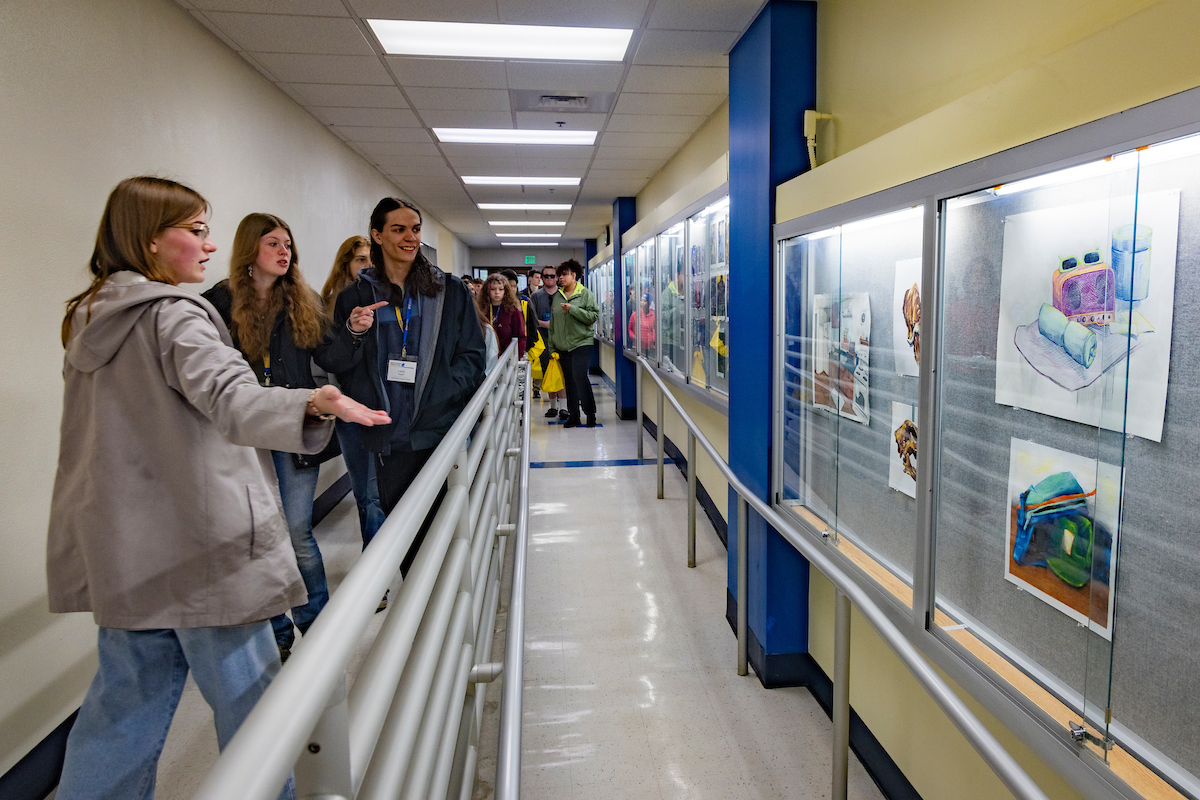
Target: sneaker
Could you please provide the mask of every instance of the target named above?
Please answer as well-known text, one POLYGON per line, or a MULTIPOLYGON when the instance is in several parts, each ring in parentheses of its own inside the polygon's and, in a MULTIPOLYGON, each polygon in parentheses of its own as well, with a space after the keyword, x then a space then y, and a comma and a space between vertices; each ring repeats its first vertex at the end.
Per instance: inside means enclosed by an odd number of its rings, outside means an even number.
POLYGON ((558 416, 560 420, 566 420, 570 417, 569 413, 566 409, 562 409, 558 412, 558 416))
POLYGON ((597 422, 596 421, 596 417, 593 415, 587 417, 586 428, 592 428, 596 427, 597 422))
POLYGON ((558 416, 558 411, 553 407, 546 411, 544 416, 547 418, 553 418, 558 416))
POLYGON ((581 424, 580 420, 576 419, 567 419, 562 426, 564 429, 571 428, 579 427, 581 424))
POLYGON ((534 389, 533 391, 533 395, 532 395, 534 399, 540 399, 541 395, 540 391, 538 389, 534 389))
POLYGON ((386 590, 385 593, 378 606, 375 613, 378 613, 385 610, 388 606, 389 594, 390 590, 386 590))

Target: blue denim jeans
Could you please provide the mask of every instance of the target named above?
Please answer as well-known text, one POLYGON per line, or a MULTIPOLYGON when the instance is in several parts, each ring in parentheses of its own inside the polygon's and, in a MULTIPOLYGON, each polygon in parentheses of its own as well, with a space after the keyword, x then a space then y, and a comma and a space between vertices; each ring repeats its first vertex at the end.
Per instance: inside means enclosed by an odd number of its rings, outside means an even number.
POLYGON ((335 429, 357 506, 364 550, 386 518, 380 503, 376 479, 374 457, 366 448, 362 441, 360 428, 357 424, 336 420, 335 429))
MULTIPOLYGON (((149 800, 154 797, 157 763, 190 669, 213 713, 219 747, 223 750, 281 667, 269 626, 262 622, 242 626, 132 631, 101 627, 99 631, 99 668, 68 737, 64 766, 56 797, 60 800, 149 800)), ((295 795, 291 777, 278 797, 289 800, 295 795)))
MULTIPOLYGON (((319 473, 319 466, 297 469, 291 454, 273 451, 272 455, 277 473, 283 508, 298 566, 307 591, 307 603, 291 609, 295 625, 302 633, 306 632, 318 614, 328 601, 329 595, 322 557, 312 530, 312 510, 319 473)), ((277 644, 282 648, 291 648, 295 638, 293 623, 284 613, 271 620, 277 644)))

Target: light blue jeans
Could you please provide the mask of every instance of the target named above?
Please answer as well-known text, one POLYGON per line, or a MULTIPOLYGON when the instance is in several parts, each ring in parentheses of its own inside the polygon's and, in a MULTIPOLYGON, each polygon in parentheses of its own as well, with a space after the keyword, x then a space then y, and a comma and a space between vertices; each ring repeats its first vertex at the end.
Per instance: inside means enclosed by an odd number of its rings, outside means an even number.
POLYGON ((362 441, 360 428, 357 424, 336 420, 335 429, 357 507, 364 550, 381 526, 385 518, 380 502, 376 480, 373 454, 368 451, 362 441))
MULTIPOLYGON (((272 454, 278 478, 283 508, 298 566, 307 591, 307 603, 291 609, 295 625, 304 634, 328 601, 329 595, 322 557, 312 530, 312 510, 319 473, 319 466, 296 468, 292 454, 272 451, 272 454)), ((270 620, 279 647, 291 649, 295 638, 293 623, 284 613, 270 620)))
MULTIPOLYGON (((56 797, 60 800, 150 800, 154 797, 157 763, 190 669, 213 713, 219 746, 222 751, 280 669, 279 655, 267 622, 239 626, 135 631, 101 627, 99 631, 99 668, 68 737, 63 771, 56 797)), ((289 800, 295 795, 291 777, 278 797, 289 800)))

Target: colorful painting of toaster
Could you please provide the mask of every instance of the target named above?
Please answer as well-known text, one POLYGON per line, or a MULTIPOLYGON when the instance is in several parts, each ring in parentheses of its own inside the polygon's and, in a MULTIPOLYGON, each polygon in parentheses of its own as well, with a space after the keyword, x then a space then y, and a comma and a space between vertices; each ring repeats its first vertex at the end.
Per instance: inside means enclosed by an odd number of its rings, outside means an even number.
POLYGON ((1179 212, 1179 190, 1143 193, 1138 200, 1135 222, 1133 196, 1049 208, 1010 215, 1004 221, 1000 310, 997 337, 996 402, 1161 442, 1169 370, 1179 212), (1128 412, 1124 404, 1128 384, 1128 412))
POLYGON ((869 295, 865 293, 841 295, 840 302, 832 294, 818 294, 813 297, 813 404, 860 423, 870 424, 869 393, 869 361, 871 325, 869 295))
POLYGON ((1005 579, 1110 640, 1114 612, 1110 589, 1116 566, 1116 540, 1120 490, 1120 470, 1113 465, 1016 438, 1011 439, 1005 567, 1005 579))

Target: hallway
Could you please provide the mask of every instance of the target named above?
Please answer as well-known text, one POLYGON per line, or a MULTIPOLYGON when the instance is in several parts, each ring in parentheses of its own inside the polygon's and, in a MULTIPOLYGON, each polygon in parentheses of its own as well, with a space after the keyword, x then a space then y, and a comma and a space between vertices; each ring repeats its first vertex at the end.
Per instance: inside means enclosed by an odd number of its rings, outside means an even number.
MULTIPOLYGON (((686 568, 686 479, 669 461, 664 476, 664 501, 655 499, 654 442, 647 434, 644 463, 637 466, 635 424, 615 418, 613 393, 602 383, 595 388, 601 428, 564 430, 542 418, 547 401, 534 401, 531 459, 536 463, 530 478, 530 541, 527 596, 522 798, 827 798, 830 794, 830 722, 807 689, 764 690, 756 677, 736 675, 736 640, 725 619, 726 550, 702 510, 697 513, 697 568, 686 568), (596 466, 555 466, 560 463, 589 460, 596 466)), ((851 758, 849 793, 852 798, 882 797, 856 758, 851 758)))

